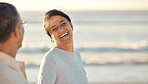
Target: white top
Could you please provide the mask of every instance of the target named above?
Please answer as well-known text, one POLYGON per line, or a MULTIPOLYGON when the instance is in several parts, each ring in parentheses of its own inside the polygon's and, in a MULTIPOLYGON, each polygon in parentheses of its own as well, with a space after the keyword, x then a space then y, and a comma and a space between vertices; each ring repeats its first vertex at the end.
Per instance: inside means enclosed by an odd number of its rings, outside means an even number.
POLYGON ((24 63, 19 61, 16 61, 15 59, 8 55, 2 52, 0 52, 0 84, 28 84, 28 83, 25 77, 25 71, 24 73, 25 70, 24 63))
POLYGON ((41 64, 40 69, 38 80, 38 84, 88 84, 88 83, 85 70, 84 71, 83 65, 79 52, 76 51, 72 52, 65 51, 54 47, 52 49, 47 52, 42 60, 41 64))

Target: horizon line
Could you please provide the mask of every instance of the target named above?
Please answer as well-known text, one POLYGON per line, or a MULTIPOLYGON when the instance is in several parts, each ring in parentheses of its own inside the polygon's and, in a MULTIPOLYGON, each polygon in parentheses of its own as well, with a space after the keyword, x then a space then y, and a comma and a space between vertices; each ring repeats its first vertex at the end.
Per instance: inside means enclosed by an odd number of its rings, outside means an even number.
MULTIPOLYGON (((109 11, 107 12, 112 11, 134 11, 132 12, 137 11, 148 11, 148 9, 142 10, 70 10, 60 9, 56 9, 58 10, 70 12, 86 12, 90 11, 94 12, 92 11, 96 12, 99 11, 97 12, 101 11, 99 12, 104 11, 109 11)), ((40 12, 43 11, 41 12, 49 11, 47 10, 19 10, 17 11, 24 12, 40 12)), ((53 9, 48 9, 51 10, 53 9)))

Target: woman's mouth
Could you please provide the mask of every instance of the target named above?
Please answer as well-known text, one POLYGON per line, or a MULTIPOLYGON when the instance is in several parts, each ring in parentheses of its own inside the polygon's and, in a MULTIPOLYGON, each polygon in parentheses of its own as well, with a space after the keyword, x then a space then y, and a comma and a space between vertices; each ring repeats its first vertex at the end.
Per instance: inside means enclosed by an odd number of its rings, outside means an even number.
POLYGON ((69 35, 67 34, 69 33, 65 33, 63 34, 59 37, 63 38, 69 35))

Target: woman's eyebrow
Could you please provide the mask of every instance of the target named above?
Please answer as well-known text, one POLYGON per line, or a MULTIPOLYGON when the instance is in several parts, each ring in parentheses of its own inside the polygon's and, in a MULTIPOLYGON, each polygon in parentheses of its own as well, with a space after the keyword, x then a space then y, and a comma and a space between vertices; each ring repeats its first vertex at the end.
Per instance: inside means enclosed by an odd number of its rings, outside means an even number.
POLYGON ((55 25, 51 27, 51 29, 55 27, 57 25, 55 25))
POLYGON ((66 20, 62 20, 58 23, 61 23, 66 20))
MULTIPOLYGON (((62 20, 58 23, 61 23, 66 20, 62 20)), ((55 25, 51 27, 51 29, 55 27, 57 25, 55 25)))

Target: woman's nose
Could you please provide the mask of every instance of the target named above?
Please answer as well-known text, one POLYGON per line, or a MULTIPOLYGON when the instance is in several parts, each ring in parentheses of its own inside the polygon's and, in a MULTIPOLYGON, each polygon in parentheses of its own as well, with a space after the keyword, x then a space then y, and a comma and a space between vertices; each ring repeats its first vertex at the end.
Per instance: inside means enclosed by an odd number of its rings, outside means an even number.
POLYGON ((64 31, 64 27, 59 27, 58 30, 58 32, 63 32, 64 31))

